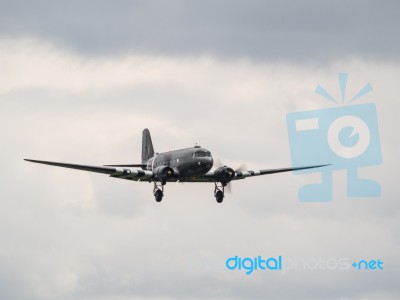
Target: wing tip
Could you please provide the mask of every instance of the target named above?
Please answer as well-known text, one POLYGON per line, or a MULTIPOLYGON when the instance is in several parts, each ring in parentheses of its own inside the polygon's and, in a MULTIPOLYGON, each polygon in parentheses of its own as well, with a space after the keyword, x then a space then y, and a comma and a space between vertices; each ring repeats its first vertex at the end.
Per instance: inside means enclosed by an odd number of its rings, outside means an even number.
POLYGON ((33 162, 42 162, 40 160, 28 159, 23 159, 24 161, 33 162))

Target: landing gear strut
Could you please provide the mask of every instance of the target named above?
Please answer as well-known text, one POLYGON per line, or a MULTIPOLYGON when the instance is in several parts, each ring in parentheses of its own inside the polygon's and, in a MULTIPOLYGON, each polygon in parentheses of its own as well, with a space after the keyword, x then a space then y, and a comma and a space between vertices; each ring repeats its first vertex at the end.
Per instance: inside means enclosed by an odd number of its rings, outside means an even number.
POLYGON ((154 182, 153 194, 157 202, 161 202, 162 199, 164 194, 163 194, 165 182, 164 184, 162 183, 154 182))
POLYGON ((215 184, 214 195, 216 199, 217 202, 220 203, 223 201, 224 195, 224 187, 227 185, 225 184, 216 182, 215 184))

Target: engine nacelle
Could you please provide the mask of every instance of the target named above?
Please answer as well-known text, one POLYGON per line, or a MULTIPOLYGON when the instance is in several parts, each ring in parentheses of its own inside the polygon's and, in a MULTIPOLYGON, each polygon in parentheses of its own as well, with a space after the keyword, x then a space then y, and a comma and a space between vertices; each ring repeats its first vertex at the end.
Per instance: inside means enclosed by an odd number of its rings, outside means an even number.
POLYGON ((167 179, 173 177, 175 172, 174 171, 171 167, 167 166, 162 166, 155 168, 153 171, 153 173, 156 179, 162 183, 163 185, 166 183, 167 179))
POLYGON ((231 181, 235 176, 235 171, 231 168, 225 166, 219 168, 214 171, 214 176, 215 174, 216 181, 220 182, 224 185, 225 185, 231 181))

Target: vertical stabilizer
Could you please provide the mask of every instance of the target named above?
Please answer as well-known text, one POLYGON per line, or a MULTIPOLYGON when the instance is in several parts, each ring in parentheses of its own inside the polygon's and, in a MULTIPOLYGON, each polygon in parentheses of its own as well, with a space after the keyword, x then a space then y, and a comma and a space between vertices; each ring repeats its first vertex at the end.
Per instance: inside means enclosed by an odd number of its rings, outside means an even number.
POLYGON ((143 130, 142 141, 142 164, 145 164, 148 159, 154 156, 154 150, 150 133, 150 132, 147 128, 143 130))

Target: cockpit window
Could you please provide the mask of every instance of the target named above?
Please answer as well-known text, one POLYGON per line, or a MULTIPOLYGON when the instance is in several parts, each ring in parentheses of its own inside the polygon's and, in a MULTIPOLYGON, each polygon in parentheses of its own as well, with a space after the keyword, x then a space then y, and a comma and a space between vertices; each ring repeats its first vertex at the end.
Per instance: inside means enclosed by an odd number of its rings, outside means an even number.
POLYGON ((197 151, 194 156, 197 157, 207 157, 211 156, 211 153, 210 152, 202 151, 197 151))

